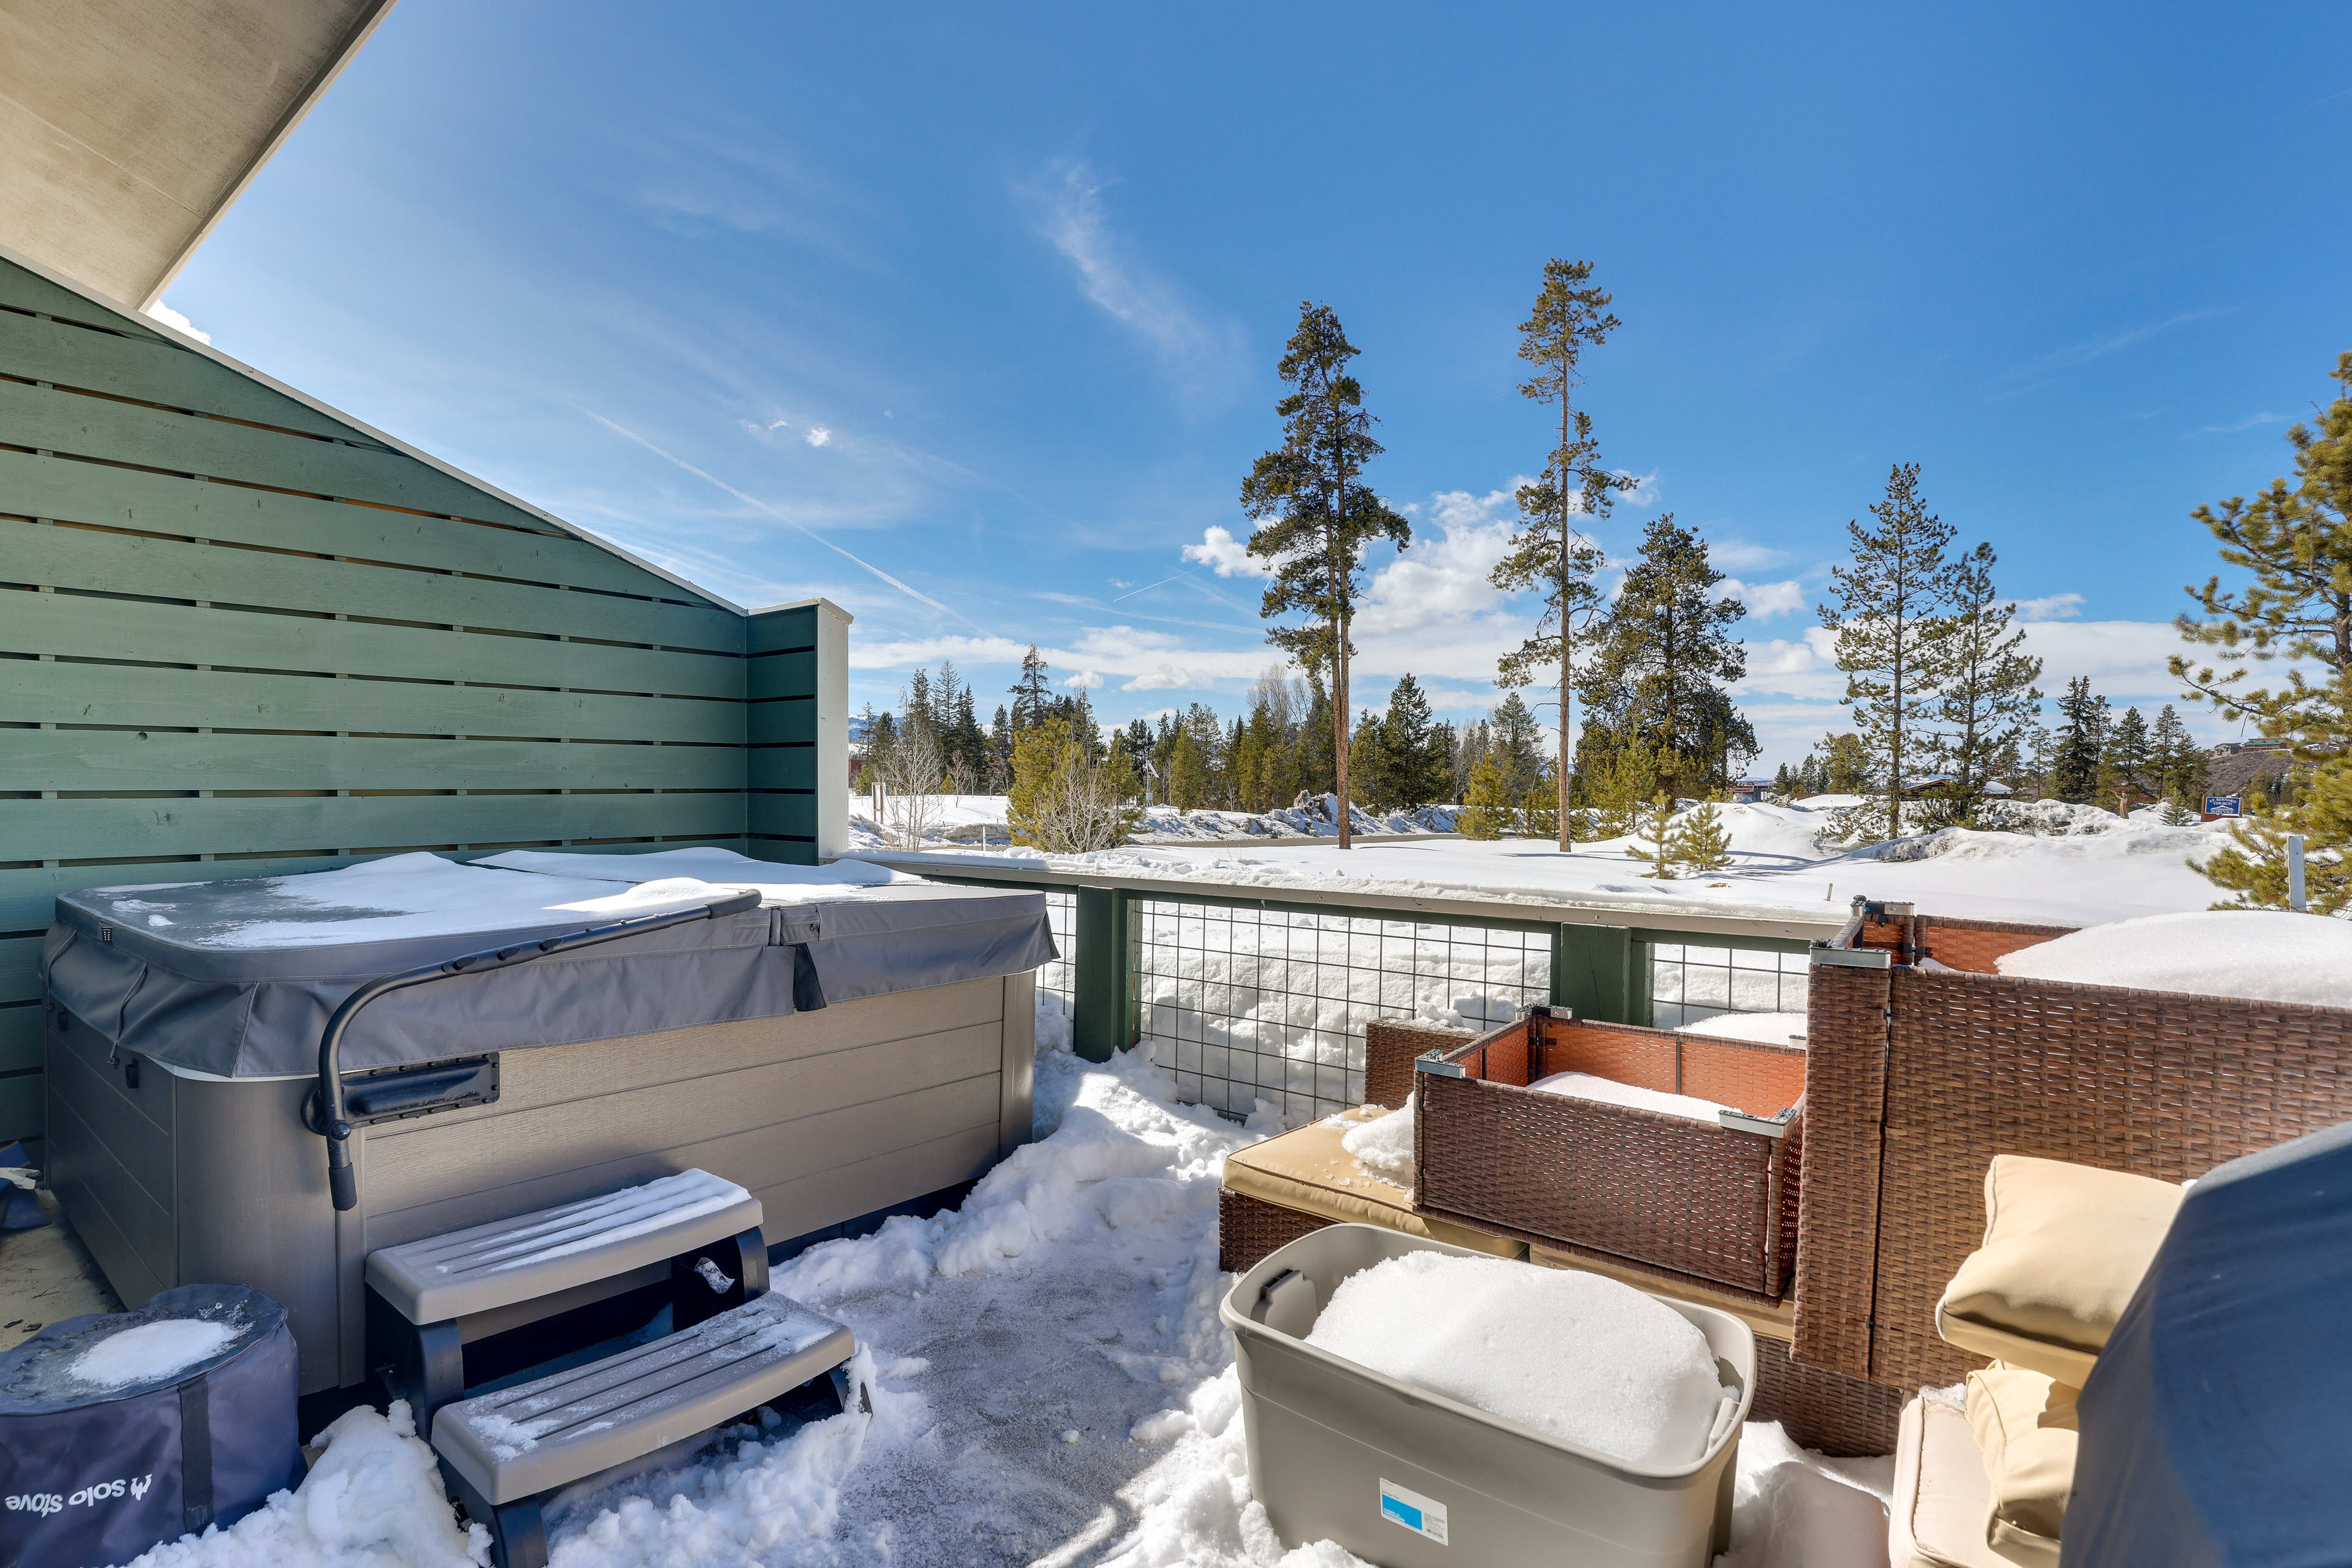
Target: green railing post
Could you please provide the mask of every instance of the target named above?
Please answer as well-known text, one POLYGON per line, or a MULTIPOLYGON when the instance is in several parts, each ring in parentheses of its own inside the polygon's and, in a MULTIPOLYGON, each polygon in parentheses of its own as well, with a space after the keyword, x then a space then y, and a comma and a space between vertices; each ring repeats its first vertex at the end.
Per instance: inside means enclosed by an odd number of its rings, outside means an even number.
POLYGON ((1550 1003, 1570 1008, 1576 1016, 1617 1023, 1647 1023, 1649 1010, 1646 985, 1640 984, 1643 946, 1634 941, 1633 930, 1622 927, 1563 924, 1554 927, 1551 957, 1550 1003))
POLYGON ((1076 889, 1075 900, 1073 975, 1073 1049, 1084 1059, 1100 1062, 1131 1044, 1134 1024, 1129 998, 1132 961, 1129 893, 1119 889, 1083 886, 1076 889))

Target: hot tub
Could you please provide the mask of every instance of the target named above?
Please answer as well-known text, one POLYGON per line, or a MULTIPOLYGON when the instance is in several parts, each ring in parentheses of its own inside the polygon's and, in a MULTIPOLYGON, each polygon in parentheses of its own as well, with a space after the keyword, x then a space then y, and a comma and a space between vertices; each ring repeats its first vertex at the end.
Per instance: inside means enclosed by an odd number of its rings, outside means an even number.
MULTIPOLYGON (((1034 968, 1055 955, 1042 894, 938 885, 871 866, 783 867, 698 848, 629 857, 513 853, 467 866, 415 854, 305 876, 86 890, 62 897, 44 949, 49 1177, 68 1215, 127 1306, 179 1284, 227 1281, 260 1289, 289 1308, 306 1393, 365 1378, 363 1268, 368 1252, 695 1167, 738 1184, 761 1201, 772 1242, 816 1232, 977 1176, 1029 1135, 1034 968), (404 972, 433 978, 381 994, 345 1017, 331 1080, 341 1084, 352 1207, 332 1201, 320 1101, 320 1038, 339 1007, 371 981, 404 972)), ((625 1277, 591 1288, 581 1304, 643 1282, 625 1277)))

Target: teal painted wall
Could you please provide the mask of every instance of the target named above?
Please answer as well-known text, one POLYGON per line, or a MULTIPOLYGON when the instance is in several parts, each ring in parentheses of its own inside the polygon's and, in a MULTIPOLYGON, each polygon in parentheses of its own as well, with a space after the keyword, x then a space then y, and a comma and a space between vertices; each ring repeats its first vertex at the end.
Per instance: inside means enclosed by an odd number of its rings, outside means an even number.
POLYGON ((0 259, 0 1141, 39 1135, 38 948, 57 893, 88 886, 284 873, 417 848, 466 856, 520 847, 641 848, 665 842, 716 843, 773 860, 815 860, 814 609, 745 617, 169 339, 141 322, 0 259))

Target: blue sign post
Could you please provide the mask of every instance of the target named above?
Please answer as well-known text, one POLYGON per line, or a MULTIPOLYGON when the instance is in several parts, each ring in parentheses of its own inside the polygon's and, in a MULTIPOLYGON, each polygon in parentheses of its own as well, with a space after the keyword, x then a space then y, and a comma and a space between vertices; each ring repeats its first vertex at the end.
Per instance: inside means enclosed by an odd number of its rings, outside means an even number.
POLYGON ((2220 818, 2236 818, 2242 816, 2242 795, 2205 796, 2203 816, 2206 821, 2220 818))

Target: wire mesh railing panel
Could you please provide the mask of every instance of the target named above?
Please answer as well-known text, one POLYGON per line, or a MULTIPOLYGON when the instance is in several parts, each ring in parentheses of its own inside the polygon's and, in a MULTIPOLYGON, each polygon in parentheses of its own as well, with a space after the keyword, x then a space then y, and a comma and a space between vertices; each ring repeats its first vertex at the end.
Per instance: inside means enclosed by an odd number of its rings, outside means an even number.
POLYGON ((1131 905, 1134 962, 1131 982, 1139 1034, 1157 1064, 1174 1072, 1179 1098, 1244 1118, 1263 1100, 1293 1118, 1322 1116, 1362 1102, 1363 1027, 1376 1017, 1479 1028, 1506 1020, 1550 994, 1550 942, 1547 932, 1423 923, 1357 915, 1270 911, 1138 896, 1131 905))
POLYGON ((1038 1041, 1043 1047, 1067 1050, 1072 1046, 1075 1006, 1076 946, 1076 895, 1067 889, 1040 888, 1046 903, 1049 924, 1059 956, 1040 968, 1036 975, 1036 1002, 1038 1041))
POLYGON ((1736 948, 1661 943, 1652 948, 1650 1002, 1654 1026, 1676 1029, 1728 1013, 1804 1013, 1807 1007, 1808 958, 1805 953, 1762 952, 1736 948))

